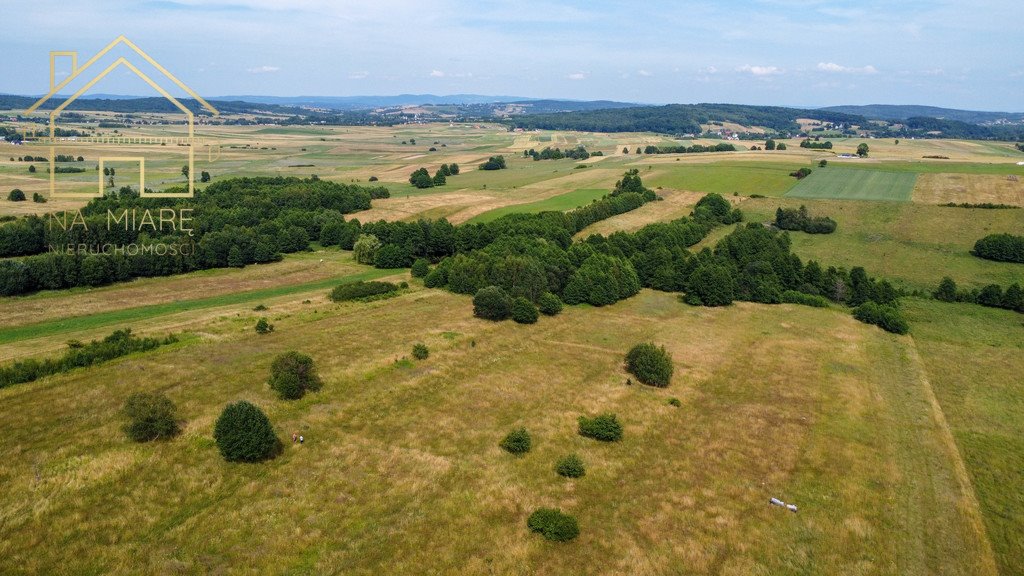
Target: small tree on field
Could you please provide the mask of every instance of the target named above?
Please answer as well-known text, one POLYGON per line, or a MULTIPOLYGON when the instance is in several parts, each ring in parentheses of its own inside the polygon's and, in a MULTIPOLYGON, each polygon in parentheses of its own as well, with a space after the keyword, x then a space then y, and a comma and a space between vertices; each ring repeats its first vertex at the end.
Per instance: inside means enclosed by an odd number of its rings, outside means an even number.
POLYGON ((937 300, 948 302, 954 302, 957 298, 957 286, 954 280, 947 276, 942 279, 937 290, 933 293, 933 297, 937 300))
POLYGON ((489 286, 479 290, 474 297, 473 301, 474 309, 474 315, 480 318, 498 321, 506 319, 511 315, 512 300, 505 290, 496 286, 489 286))
POLYGON ((430 271, 429 262, 425 259, 419 257, 413 264, 411 268, 411 273, 412 277, 421 278, 426 276, 430 271))
POLYGON ((670 382, 674 369, 671 357, 663 346, 658 347, 651 343, 642 343, 633 347, 626 355, 626 365, 627 371, 637 377, 640 382, 657 387, 667 387, 670 382))
POLYGON ((269 381, 270 387, 276 391, 282 399, 299 399, 308 391, 316 391, 321 388, 322 382, 317 373, 313 360, 308 356, 295 351, 291 351, 280 355, 274 360, 271 366, 271 375, 269 381))
POLYGON ((550 292, 544 292, 538 299, 538 307, 540 312, 546 315, 551 316, 558 314, 562 311, 563 305, 558 296, 550 292))
POLYGON ((267 416, 256 406, 246 401, 240 401, 226 406, 215 425, 214 438, 221 453, 225 460, 241 462, 259 462, 273 457, 280 451, 281 445, 267 416))
POLYGON ((176 418, 176 409, 173 403, 163 394, 136 393, 129 396, 123 408, 123 413, 129 419, 124 428, 126 435, 135 442, 145 442, 153 440, 171 438, 179 432, 179 428, 176 418))
POLYGON ((274 325, 269 323, 266 317, 261 317, 257 322, 255 327, 255 331, 259 334, 266 334, 274 331, 274 325))
POLYGON ((527 452, 531 449, 532 443, 531 437, 525 428, 520 428, 509 433, 499 444, 501 448, 512 454, 523 454, 527 452))
POLYGON ((867 157, 869 153, 869 147, 867 143, 862 143, 858 145, 856 152, 858 156, 863 157, 867 157))
POLYGON ((620 440, 623 434, 623 429, 621 425, 614 414, 609 413, 596 416, 593 418, 579 417, 578 422, 578 433, 582 436, 587 437, 606 442, 612 442, 620 440))
POLYGON ((532 324, 537 322, 538 318, 538 312, 536 307, 527 299, 521 296, 514 299, 511 306, 511 317, 516 323, 525 324, 532 324))
POLYGON ((8 201, 25 201, 26 197, 24 193, 21 189, 16 188, 12 189, 8 195, 8 201))

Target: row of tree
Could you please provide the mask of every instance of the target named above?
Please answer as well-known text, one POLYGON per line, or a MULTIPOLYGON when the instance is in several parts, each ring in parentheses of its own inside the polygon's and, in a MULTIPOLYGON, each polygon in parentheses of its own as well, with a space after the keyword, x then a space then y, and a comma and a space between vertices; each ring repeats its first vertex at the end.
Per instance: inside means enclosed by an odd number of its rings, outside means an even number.
MULTIPOLYGON (((538 153, 535 149, 524 150, 523 157, 532 157, 534 161, 547 160, 554 160, 568 158, 578 160, 583 160, 588 159, 591 155, 582 144, 573 149, 567 149, 563 152, 561 149, 557 148, 546 147, 538 153)), ((603 155, 598 152, 593 155, 603 155)))
POLYGON ((973 303, 988 307, 1000 308, 1024 313, 1024 289, 1017 283, 1012 284, 1004 290, 999 284, 990 284, 980 289, 958 289, 957 285, 951 277, 944 277, 937 288, 932 294, 935 299, 946 302, 964 302, 973 303))
POLYGON ((831 150, 833 147, 833 143, 830 141, 821 142, 816 140, 805 139, 801 141, 800 146, 801 148, 812 149, 816 149, 831 150))
POLYGON ((432 178, 425 167, 421 167, 412 173, 409 179, 410 184, 417 188, 422 189, 438 186, 444 186, 447 182, 447 178, 453 176, 458 175, 460 171, 458 164, 454 163, 450 164, 442 164, 432 178))
MULTIPOLYGON (((732 144, 725 142, 712 145, 693 144, 689 146, 684 145, 670 146, 658 146, 648 145, 643 150, 643 154, 687 154, 696 153, 719 152, 735 151, 738 149, 732 144)), ((640 153, 639 147, 636 153, 640 153)))
POLYGON ((812 234, 829 234, 835 231, 837 225, 836 221, 827 216, 812 217, 805 206, 801 205, 799 209, 792 209, 779 207, 776 212, 775 219, 775 226, 783 230, 796 231, 801 231, 812 234))

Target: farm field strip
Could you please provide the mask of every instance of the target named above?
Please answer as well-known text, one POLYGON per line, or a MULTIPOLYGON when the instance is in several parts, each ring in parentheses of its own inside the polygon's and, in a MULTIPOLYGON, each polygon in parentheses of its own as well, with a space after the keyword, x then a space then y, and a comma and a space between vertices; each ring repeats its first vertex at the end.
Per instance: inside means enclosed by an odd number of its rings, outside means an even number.
POLYGON ((793 198, 813 198, 855 200, 872 200, 906 202, 911 199, 917 175, 911 172, 889 172, 877 170, 858 170, 835 166, 816 169, 808 176, 800 181, 784 195, 793 198))

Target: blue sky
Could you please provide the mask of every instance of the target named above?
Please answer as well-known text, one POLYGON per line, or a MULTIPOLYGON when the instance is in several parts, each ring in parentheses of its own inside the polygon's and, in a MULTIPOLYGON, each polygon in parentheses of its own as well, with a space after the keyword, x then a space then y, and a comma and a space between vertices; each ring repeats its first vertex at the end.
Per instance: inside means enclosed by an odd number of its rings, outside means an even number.
MULTIPOLYGON (((522 3, 516 2, 379 0, 356 2, 321 0, 189 0, 74 2, 45 0, 18 3, 17 22, 9 21, 0 40, 0 93, 39 94, 48 88, 48 51, 77 50, 84 59, 122 33, 204 96, 236 94, 335 96, 410 93, 469 93, 651 102, 724 102, 790 105, 909 103, 989 110, 1024 111, 1024 7, 1019 0, 925 1, 768 0, 704 2, 607 2, 599 0, 522 3)), ((123 74, 115 74, 96 92, 146 94, 152 92, 123 74)))

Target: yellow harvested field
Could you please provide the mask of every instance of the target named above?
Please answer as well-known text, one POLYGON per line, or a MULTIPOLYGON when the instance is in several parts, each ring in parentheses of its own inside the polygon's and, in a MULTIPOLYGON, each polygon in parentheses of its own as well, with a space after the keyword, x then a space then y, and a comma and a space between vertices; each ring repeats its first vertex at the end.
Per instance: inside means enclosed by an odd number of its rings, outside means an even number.
POLYGON ((958 203, 988 203, 1024 206, 1024 181, 1020 177, 1003 175, 963 174, 941 174, 919 174, 912 196, 914 202, 933 204, 958 203))

